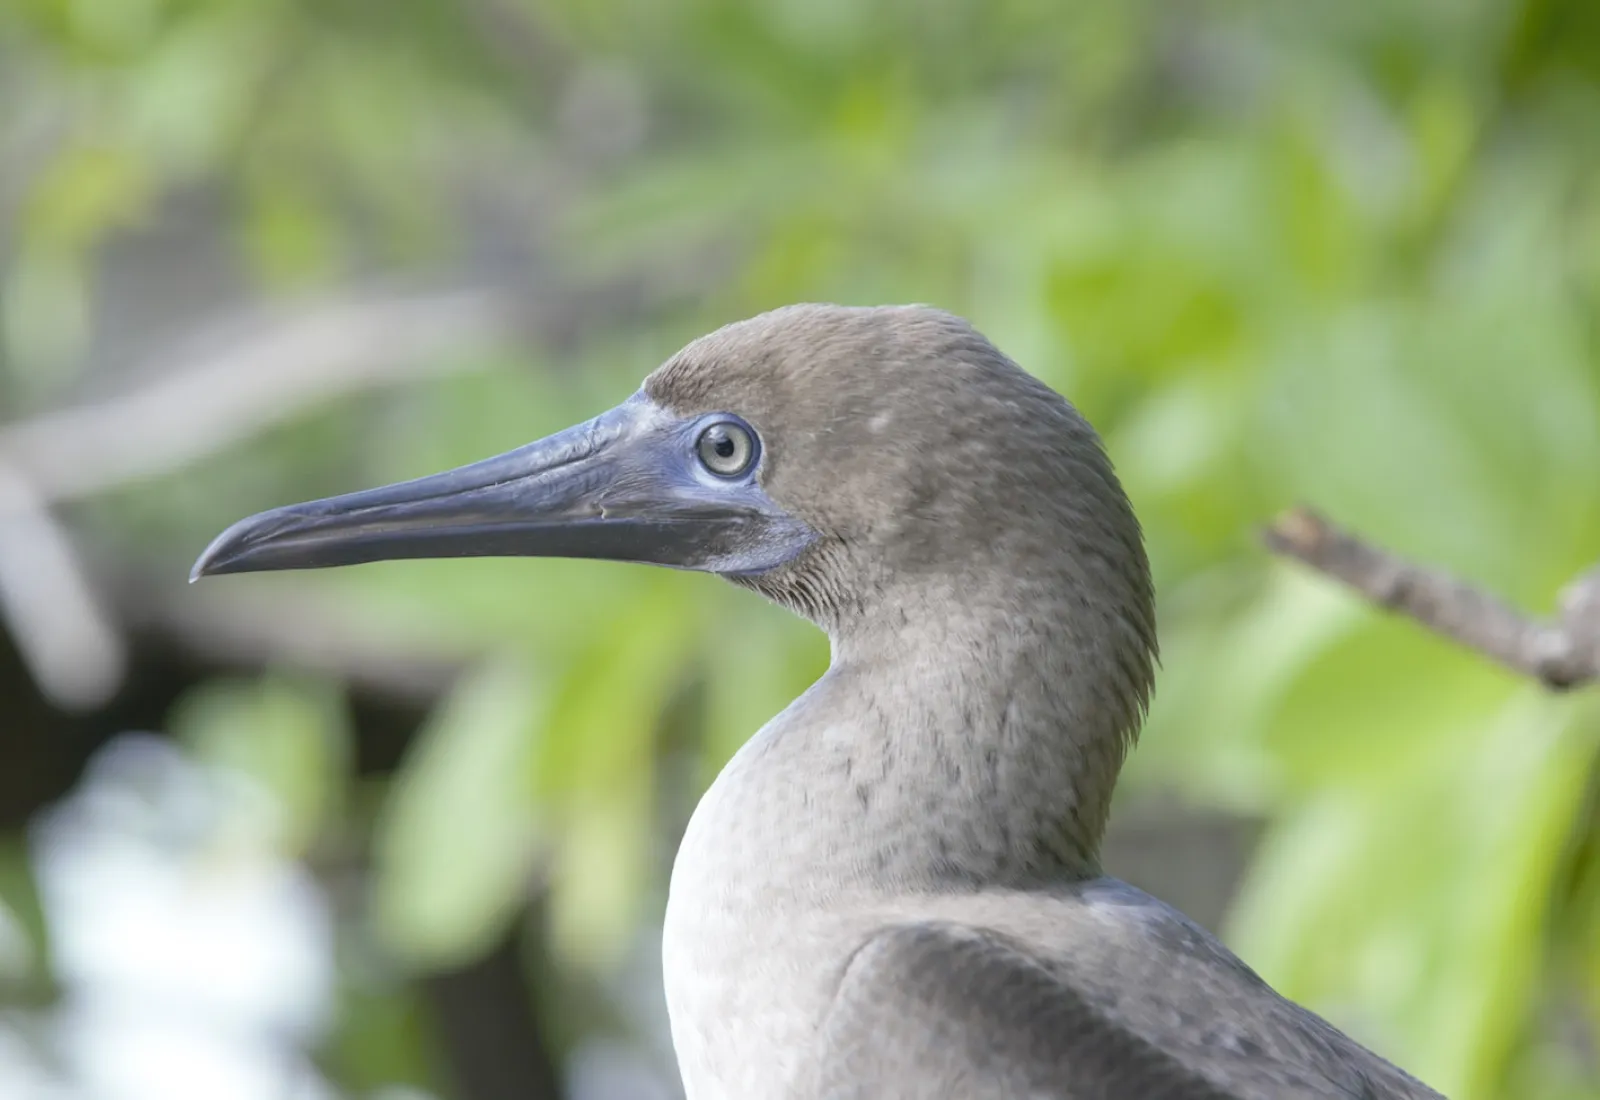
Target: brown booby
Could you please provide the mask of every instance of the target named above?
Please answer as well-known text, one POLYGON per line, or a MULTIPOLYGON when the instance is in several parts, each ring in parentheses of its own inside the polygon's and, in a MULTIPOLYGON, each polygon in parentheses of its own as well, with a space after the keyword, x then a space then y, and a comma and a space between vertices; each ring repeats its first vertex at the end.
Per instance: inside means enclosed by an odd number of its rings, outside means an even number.
POLYGON ((273 510, 236 523, 202 554, 193 575, 340 565, 394 558, 495 555, 604 558, 712 572, 763 594, 826 630, 833 654, 827 674, 744 744, 698 804, 674 864, 664 930, 664 975, 674 1043, 690 1100, 985 1098, 1052 1100, 1395 1100, 1439 1095, 1275 991, 1208 933, 1165 904, 1103 873, 1098 854, 1114 783, 1148 704, 1156 649, 1152 583, 1137 520, 1093 429, 1067 401, 1015 365, 964 320, 932 308, 796 305, 733 324, 692 343, 649 376, 635 396, 591 421, 493 459, 401 484, 273 510))

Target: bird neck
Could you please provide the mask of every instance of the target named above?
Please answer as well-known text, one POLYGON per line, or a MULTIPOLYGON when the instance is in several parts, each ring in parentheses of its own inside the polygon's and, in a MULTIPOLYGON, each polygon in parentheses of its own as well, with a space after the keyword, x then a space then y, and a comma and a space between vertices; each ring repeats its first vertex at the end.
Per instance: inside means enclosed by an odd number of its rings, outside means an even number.
POLYGON ((889 857, 895 877, 1020 886, 1099 873, 1098 852, 1114 786, 1143 705, 1144 685, 1127 682, 1126 669, 1140 662, 1117 655, 1098 632, 1104 623, 1075 620, 1069 608, 1024 591, 993 599, 969 588, 963 592, 911 593, 869 627, 835 633, 833 665, 819 689, 837 716, 825 721, 827 728, 850 731, 843 750, 849 790, 858 809, 852 827, 872 833, 874 825, 893 841, 889 857))
POLYGON ((1008 546, 1030 532, 1019 524, 997 528, 995 554, 1008 568, 876 569, 846 543, 823 544, 804 570, 739 580, 819 623, 833 642, 829 672, 743 746, 703 798, 685 835, 672 878, 680 915, 703 903, 763 919, 775 907, 805 906, 817 897, 860 889, 872 893, 1029 886, 1094 875, 1113 787, 1149 695, 1155 657, 1155 623, 1149 573, 1129 514, 1124 537, 1110 538, 1093 522, 1051 527, 1064 537, 1008 546))

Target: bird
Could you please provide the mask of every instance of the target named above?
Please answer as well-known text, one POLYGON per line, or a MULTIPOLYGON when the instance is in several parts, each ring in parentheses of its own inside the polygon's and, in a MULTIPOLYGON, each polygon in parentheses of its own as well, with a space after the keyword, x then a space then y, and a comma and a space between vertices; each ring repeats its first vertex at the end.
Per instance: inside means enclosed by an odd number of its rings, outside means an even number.
POLYGON ((1276 991, 1202 926, 1103 869, 1099 853, 1115 783, 1151 700, 1158 652, 1153 584, 1140 526, 1097 433, 1070 402, 1015 363, 963 318, 931 307, 795 304, 732 323, 690 343, 649 374, 636 394, 597 418, 494 458, 412 481, 262 512, 228 528, 201 554, 190 576, 345 565, 385 559, 493 555, 598 558, 714 573, 813 622, 831 642, 828 671, 737 750, 695 807, 673 864, 663 927, 663 975, 673 1046, 689 1100, 1410 1100, 1441 1095, 1276 991))

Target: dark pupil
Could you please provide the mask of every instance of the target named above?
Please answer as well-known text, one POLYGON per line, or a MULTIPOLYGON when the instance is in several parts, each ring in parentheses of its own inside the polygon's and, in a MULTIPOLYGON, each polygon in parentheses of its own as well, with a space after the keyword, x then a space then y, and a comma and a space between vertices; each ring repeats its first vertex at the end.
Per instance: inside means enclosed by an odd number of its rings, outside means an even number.
POLYGON ((730 458, 734 455, 736 448, 735 442, 725 430, 719 430, 713 434, 712 445, 713 449, 720 458, 730 458))

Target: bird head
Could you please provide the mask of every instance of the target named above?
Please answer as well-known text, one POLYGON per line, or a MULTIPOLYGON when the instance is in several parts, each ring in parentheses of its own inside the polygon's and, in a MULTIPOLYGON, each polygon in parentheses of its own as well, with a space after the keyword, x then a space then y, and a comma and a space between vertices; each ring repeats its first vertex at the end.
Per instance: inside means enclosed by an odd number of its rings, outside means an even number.
POLYGON ((243 520, 220 535, 195 564, 193 575, 345 565, 392 558, 502 556, 602 558, 710 572, 759 590, 835 633, 942 598, 1010 600, 1015 615, 1061 614, 1105 619, 1078 625, 1120 631, 1146 651, 1154 646, 1149 572, 1137 523, 1094 431, 1067 401, 1015 365, 961 318, 927 307, 798 305, 732 324, 691 343, 650 375, 636 395, 592 420, 486 461, 400 484, 279 508, 243 520))

